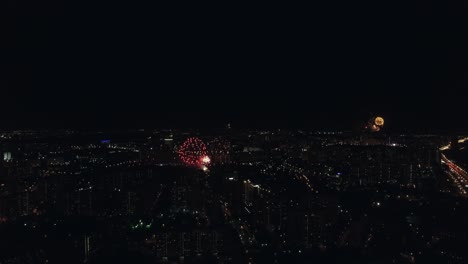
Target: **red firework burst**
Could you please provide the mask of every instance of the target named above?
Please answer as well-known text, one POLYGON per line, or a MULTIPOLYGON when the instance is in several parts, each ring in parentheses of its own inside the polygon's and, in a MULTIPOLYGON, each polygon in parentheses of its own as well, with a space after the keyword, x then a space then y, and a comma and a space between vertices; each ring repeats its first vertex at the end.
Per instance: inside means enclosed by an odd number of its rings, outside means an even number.
POLYGON ((191 137, 184 141, 180 146, 178 150, 178 154, 181 160, 186 164, 192 166, 198 166, 206 164, 211 161, 207 155, 207 150, 206 146, 203 141, 195 137, 191 137))

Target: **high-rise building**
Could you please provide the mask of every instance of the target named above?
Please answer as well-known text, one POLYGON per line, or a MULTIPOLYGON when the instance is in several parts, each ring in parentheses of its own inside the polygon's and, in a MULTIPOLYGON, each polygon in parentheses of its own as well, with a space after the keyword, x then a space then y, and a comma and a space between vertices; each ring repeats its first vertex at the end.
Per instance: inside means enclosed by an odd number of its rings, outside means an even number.
POLYGON ((84 249, 83 251, 84 253, 83 262, 88 262, 90 258, 90 256, 94 250, 95 248, 95 236, 91 235, 84 235, 83 240, 84 249))
POLYGON ((11 152, 4 152, 3 158, 4 156, 4 161, 8 162, 12 160, 12 156, 11 152))
POLYGON ((18 206, 19 214, 23 216, 29 215, 30 213, 30 201, 29 197, 30 195, 29 191, 23 191, 25 192, 21 192, 18 196, 18 206))

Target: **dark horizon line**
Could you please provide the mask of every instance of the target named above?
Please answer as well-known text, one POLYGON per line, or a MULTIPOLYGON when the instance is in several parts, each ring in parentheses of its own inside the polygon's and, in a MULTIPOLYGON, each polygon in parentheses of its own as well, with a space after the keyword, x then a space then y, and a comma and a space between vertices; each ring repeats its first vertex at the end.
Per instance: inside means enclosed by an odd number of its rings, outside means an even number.
POLYGON ((78 128, 68 127, 56 127, 52 128, 38 127, 27 127, 5 128, 0 128, 0 133, 5 133, 22 131, 39 132, 52 132, 67 131, 87 133, 101 133, 124 132, 130 133, 133 132, 142 132, 148 130, 170 130, 191 131, 195 131, 199 132, 206 131, 218 132, 223 131, 258 131, 267 130, 272 131, 276 130, 281 131, 301 131, 311 133, 329 132, 334 133, 339 132, 345 134, 356 134, 381 135, 393 135, 397 134, 402 135, 464 135, 468 134, 468 129, 456 129, 452 130, 448 129, 420 128, 392 129, 384 129, 383 131, 374 133, 367 132, 363 130, 355 130, 347 128, 335 128, 327 127, 317 128, 295 127, 252 127, 238 126, 229 128, 225 127, 192 127, 188 126, 164 127, 150 127, 146 126, 144 127, 82 127, 78 128))

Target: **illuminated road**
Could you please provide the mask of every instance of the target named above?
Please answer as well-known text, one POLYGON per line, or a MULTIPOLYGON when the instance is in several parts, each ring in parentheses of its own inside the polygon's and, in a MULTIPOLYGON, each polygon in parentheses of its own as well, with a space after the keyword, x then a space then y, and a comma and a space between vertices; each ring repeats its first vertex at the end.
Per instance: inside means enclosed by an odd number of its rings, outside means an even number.
MULTIPOLYGON (((451 147, 451 143, 448 144, 443 146, 438 149, 442 151, 452 148, 451 147)), ((464 137, 466 138, 458 139, 458 143, 461 144, 465 142, 466 141, 468 141, 468 137, 464 137)))
POLYGON ((311 184, 309 180, 309 179, 305 173, 305 170, 296 166, 293 165, 286 161, 282 164, 282 168, 283 170, 287 170, 294 175, 295 179, 296 179, 304 183, 307 188, 312 192, 314 191, 314 189, 311 184))
POLYGON ((441 154, 441 158, 442 162, 446 164, 449 168, 450 170, 448 173, 449 178, 454 182, 459 192, 459 194, 466 196, 468 191, 468 174, 464 169, 460 167, 452 161, 447 158, 444 154, 441 154))

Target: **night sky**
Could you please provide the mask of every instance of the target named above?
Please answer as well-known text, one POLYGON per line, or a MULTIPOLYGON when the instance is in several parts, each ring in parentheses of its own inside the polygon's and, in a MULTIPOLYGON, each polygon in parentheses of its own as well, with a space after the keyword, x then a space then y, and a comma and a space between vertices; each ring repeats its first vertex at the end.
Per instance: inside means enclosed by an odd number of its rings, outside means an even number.
POLYGON ((351 129, 375 114, 385 116, 388 126, 397 129, 438 129, 457 131, 468 129, 467 97, 462 96, 468 85, 467 47, 468 39, 466 30, 468 7, 463 1, 349 1, 310 6, 228 5, 153 6, 118 2, 82 2, 73 6, 63 1, 7 0, 0 4, 1 67, 0 80, 1 128, 96 127, 219 127, 228 122, 240 127, 291 127, 351 129))

